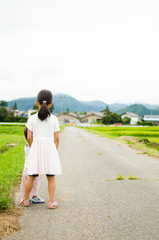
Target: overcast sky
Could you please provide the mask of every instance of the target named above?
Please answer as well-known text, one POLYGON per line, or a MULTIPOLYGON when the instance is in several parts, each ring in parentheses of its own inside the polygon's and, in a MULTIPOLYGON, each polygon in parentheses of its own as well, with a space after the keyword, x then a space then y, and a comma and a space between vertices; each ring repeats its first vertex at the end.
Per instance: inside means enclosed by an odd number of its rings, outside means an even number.
POLYGON ((114 102, 131 103, 137 102, 155 104, 159 104, 159 16, 158 12, 159 6, 158 0, 81 0, 4 0, 0 0, 0 99, 10 100, 22 97, 35 97, 40 89, 48 89, 54 93, 66 93, 80 100, 87 101, 99 99, 109 104, 114 102))

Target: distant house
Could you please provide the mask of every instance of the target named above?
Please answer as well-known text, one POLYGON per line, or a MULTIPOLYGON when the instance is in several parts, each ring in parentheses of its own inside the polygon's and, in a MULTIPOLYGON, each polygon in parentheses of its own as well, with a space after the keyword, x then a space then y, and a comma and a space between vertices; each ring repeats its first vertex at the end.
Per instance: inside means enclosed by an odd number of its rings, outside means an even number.
POLYGON ((148 122, 152 122, 156 124, 159 124, 159 115, 144 115, 143 120, 143 121, 148 122))
POLYGON ((129 117, 131 119, 130 124, 133 125, 137 123, 140 119, 139 115, 136 114, 131 112, 126 112, 122 114, 121 117, 123 120, 125 117, 129 117))
POLYGON ((28 112, 24 112, 23 117, 28 117, 28 112))
POLYGON ((59 122, 68 123, 73 123, 78 122, 77 114, 74 112, 69 112, 71 113, 66 113, 58 114, 56 115, 59 121, 59 122))
POLYGON ((15 110, 14 112, 14 116, 23 116, 25 112, 23 111, 15 110))
POLYGON ((13 108, 5 107, 8 112, 13 112, 14 114, 15 110, 11 109, 13 108))
POLYGON ((103 112, 100 112, 90 111, 86 113, 87 114, 81 117, 81 122, 96 122, 101 121, 104 115, 103 112))
POLYGON ((32 110, 28 110, 28 118, 34 113, 35 113, 39 110, 34 109, 36 110, 30 109, 32 110))

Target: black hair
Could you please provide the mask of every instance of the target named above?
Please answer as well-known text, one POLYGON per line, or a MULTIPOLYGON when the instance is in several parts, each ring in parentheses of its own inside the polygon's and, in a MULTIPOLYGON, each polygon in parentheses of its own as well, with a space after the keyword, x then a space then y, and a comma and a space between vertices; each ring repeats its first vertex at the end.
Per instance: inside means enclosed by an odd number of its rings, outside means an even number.
POLYGON ((38 93, 37 100, 40 103, 41 107, 38 113, 38 118, 43 121, 49 116, 51 115, 49 110, 47 106, 51 103, 52 103, 53 96, 51 92, 52 91, 46 90, 42 90, 38 93))
POLYGON ((24 134, 27 141, 27 130, 28 130, 26 126, 24 129, 24 134))

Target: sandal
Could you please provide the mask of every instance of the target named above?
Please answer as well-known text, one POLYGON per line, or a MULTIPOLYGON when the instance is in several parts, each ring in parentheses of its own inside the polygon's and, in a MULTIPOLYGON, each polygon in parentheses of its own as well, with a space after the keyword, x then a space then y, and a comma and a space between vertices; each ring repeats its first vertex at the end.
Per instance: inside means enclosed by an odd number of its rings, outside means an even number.
POLYGON ((48 209, 54 209, 58 207, 58 203, 55 201, 52 203, 48 203, 48 209))
POLYGON ((29 199, 28 201, 24 201, 24 198, 23 198, 20 203, 21 206, 25 207, 29 207, 29 199))

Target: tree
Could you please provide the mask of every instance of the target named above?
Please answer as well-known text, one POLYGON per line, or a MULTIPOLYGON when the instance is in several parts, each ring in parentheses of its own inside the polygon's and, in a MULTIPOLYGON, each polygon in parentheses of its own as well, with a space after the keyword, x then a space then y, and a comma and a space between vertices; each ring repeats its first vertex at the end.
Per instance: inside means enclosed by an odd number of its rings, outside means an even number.
POLYGON ((50 112, 53 113, 54 109, 54 104, 52 104, 52 106, 50 108, 50 112))
POLYGON ((33 110, 38 110, 38 106, 36 104, 33 106, 33 110))
POLYGON ((124 117, 122 120, 123 124, 130 124, 131 118, 127 117, 124 117))
POLYGON ((108 106, 107 106, 104 112, 104 117, 102 118, 102 122, 105 124, 110 124, 111 122, 111 113, 108 106))
POLYGON ((15 102, 12 108, 14 110, 18 109, 17 108, 17 103, 15 102))
POLYGON ((0 110, 0 121, 5 121, 3 120, 7 117, 8 113, 8 112, 5 107, 1 107, 0 110))
POLYGON ((121 123, 122 121, 121 116, 119 114, 115 113, 111 113, 111 124, 117 123, 121 123))
POLYGON ((7 102, 3 100, 1 100, 0 103, 0 107, 7 107, 8 106, 8 102, 7 102))
POLYGON ((66 110, 66 113, 69 113, 70 111, 68 107, 66 110))

